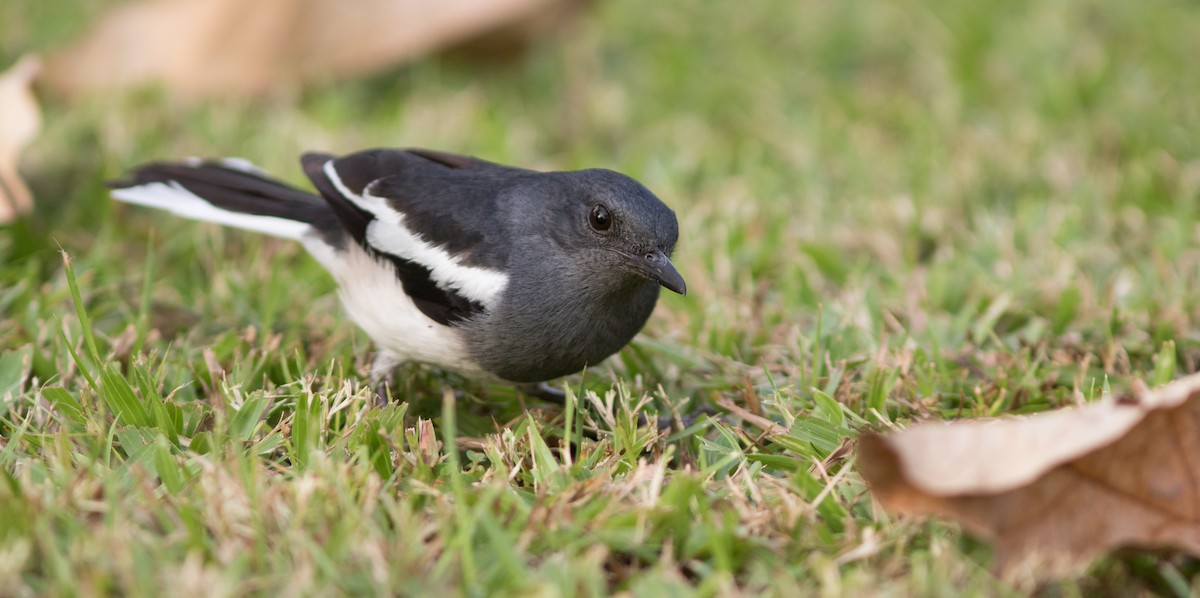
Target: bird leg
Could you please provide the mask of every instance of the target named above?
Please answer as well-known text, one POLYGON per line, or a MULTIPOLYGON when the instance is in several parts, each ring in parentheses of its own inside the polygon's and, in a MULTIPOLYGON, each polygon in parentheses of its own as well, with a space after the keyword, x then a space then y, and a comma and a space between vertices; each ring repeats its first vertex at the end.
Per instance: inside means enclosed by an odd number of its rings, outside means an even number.
POLYGON ((368 383, 375 391, 375 405, 381 407, 388 405, 388 383, 394 370, 400 364, 400 359, 390 352, 380 351, 373 360, 368 377, 368 383))

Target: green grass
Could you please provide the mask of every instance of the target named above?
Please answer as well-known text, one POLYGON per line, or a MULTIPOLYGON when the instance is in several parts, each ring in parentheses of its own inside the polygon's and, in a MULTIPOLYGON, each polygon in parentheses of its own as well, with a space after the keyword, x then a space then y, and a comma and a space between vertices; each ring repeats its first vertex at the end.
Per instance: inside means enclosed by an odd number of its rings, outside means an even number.
MULTIPOLYGON (((80 103, 46 102, 46 131, 26 155, 26 170, 39 201, 37 214, 0 232, 0 595, 129 594, 608 594, 947 595, 1024 593, 1033 586, 993 578, 988 547, 946 523, 892 517, 873 504, 852 464, 855 432, 919 420, 1034 412, 1088 401, 1139 378, 1160 382, 1200 369, 1200 250, 1196 245, 1200 179, 1200 6, 1183 0, 972 3, 942 1, 737 3, 615 0, 597 4, 589 19, 513 64, 476 66, 434 58, 366 80, 252 102, 181 106, 148 89, 80 103), (611 167, 638 177, 677 211, 683 231, 675 259, 689 282, 689 297, 665 296, 646 331, 619 356, 567 381, 578 400, 564 410, 418 366, 400 370, 395 405, 373 410, 363 378, 372 347, 341 313, 331 281, 298 246, 110 203, 101 182, 144 160, 193 155, 239 155, 300 182, 295 156, 304 149, 349 151, 375 145, 432 147, 541 168, 611 167), (773 433, 723 412, 689 429, 660 435, 636 425, 635 406, 665 414, 733 402, 782 426, 773 433)), ((1050 595, 1200 590, 1192 563, 1164 555, 1103 558, 1083 575, 1041 589, 1050 595)), ((0 61, 71 38, 109 2, 21 0, 0 4, 0 61)))

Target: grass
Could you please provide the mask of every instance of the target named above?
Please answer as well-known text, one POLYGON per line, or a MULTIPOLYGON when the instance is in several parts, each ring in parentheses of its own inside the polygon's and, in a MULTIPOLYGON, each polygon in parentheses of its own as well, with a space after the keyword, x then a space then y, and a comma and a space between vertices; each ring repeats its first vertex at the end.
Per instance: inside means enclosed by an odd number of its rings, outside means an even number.
MULTIPOLYGON (((1088 401, 1139 378, 1162 382, 1200 369, 1200 252, 1195 243, 1200 202, 1200 10, 1184 0, 963 3, 941 1, 720 3, 612 1, 597 4, 587 20, 511 65, 478 66, 434 58, 365 80, 251 102, 181 105, 147 89, 78 103, 46 102, 47 127, 24 161, 39 202, 35 216, 0 230, 0 594, 541 594, 1003 595, 1036 589, 1026 580, 1000 581, 989 572, 989 549, 948 523, 892 517, 873 504, 853 465, 853 438, 858 429, 902 427, 915 420, 1029 413, 1088 401), (295 156, 304 149, 347 151, 375 145, 435 147, 540 168, 612 167, 639 178, 678 211, 683 235, 675 258, 689 283, 689 297, 665 296, 646 331, 617 357, 565 382, 575 398, 562 410, 419 366, 400 370, 396 404, 374 410, 363 378, 372 348, 340 312, 330 279, 297 246, 110 203, 101 183, 141 160, 192 155, 239 155, 299 182, 295 156), (666 414, 730 403, 753 415, 720 414, 663 435, 636 425, 635 408, 666 414)), ((1104 558, 1079 577, 1035 588, 1049 595, 1198 591, 1193 565, 1176 557, 1145 554, 1104 558)), ((109 2, 16 1, 0 4, 0 62, 69 39, 109 2)))

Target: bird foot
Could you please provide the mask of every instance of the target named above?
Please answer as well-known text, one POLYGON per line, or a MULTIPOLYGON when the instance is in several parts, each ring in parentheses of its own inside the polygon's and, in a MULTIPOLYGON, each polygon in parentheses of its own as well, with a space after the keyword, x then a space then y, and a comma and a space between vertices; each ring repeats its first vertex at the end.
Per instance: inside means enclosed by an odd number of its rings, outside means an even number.
MULTIPOLYGON (((560 388, 556 388, 545 382, 516 385, 519 391, 538 399, 559 405, 565 405, 566 393, 560 388)), ((675 418, 670 415, 664 415, 656 416, 653 420, 644 413, 638 412, 638 426, 654 425, 659 431, 671 431, 675 426, 675 418)), ((705 415, 716 413, 714 409, 706 407, 679 417, 683 430, 691 427, 705 415)))
MULTIPOLYGON (((639 425, 649 425, 653 424, 660 431, 666 432, 674 430, 676 421, 674 417, 670 415, 663 415, 657 416, 653 422, 643 413, 638 413, 639 425)), ((679 423, 683 426, 679 429, 686 429, 691 427, 697 423, 702 416, 718 412, 710 407, 703 407, 695 411, 679 417, 679 423)))
POLYGON ((566 393, 561 389, 551 386, 546 382, 522 384, 517 386, 518 390, 532 397, 548 402, 560 405, 564 405, 566 400, 566 393))

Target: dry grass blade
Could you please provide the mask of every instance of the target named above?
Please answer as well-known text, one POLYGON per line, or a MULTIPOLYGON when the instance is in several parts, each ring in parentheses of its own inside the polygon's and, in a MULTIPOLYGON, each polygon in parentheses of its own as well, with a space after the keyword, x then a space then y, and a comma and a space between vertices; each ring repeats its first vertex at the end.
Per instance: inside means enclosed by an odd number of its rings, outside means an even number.
POLYGON ((788 430, 780 425, 760 415, 756 415, 747 409, 740 406, 726 399, 716 401, 718 406, 741 418, 745 421, 763 430, 766 434, 771 435, 782 434, 788 430))

